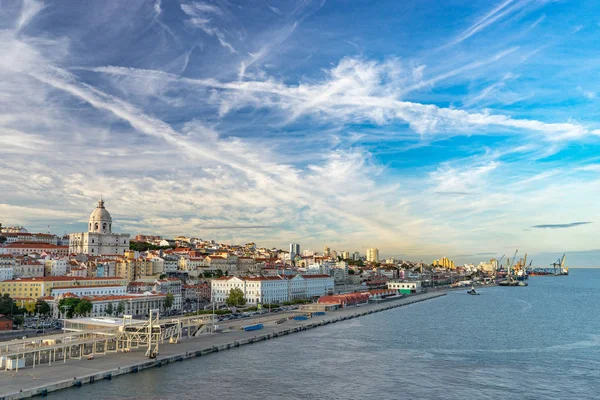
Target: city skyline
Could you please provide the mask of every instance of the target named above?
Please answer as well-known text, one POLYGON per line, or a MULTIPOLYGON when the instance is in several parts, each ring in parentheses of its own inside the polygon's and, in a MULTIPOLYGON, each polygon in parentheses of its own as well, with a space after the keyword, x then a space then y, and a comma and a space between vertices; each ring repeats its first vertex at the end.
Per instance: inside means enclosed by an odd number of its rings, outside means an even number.
POLYGON ((546 265, 567 252, 570 266, 599 266, 600 252, 596 243, 600 162, 598 158, 600 127, 594 119, 600 89, 595 81, 594 37, 598 34, 597 6, 548 1, 448 2, 431 7, 425 2, 382 1, 377 8, 358 2, 351 4, 329 1, 256 2, 246 8, 203 1, 160 2, 116 2, 110 7, 63 2, 5 1, 0 19, 0 144, 3 150, 0 159, 0 221, 5 225, 23 225, 32 232, 85 233, 91 205, 102 195, 115 218, 114 232, 171 236, 182 234, 232 243, 256 242, 266 247, 286 248, 292 242, 303 248, 360 251, 376 247, 384 257, 429 261, 446 256, 460 263, 481 261, 519 250, 546 265))

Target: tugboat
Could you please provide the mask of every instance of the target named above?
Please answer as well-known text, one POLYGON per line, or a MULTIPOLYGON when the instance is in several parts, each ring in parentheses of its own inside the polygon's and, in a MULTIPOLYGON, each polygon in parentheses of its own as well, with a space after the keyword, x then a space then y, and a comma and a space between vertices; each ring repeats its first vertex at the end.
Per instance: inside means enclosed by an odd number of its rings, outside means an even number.
POLYGON ((476 292, 474 286, 473 287, 472 285, 471 290, 468 291, 467 294, 472 295, 478 295, 480 294, 476 292))

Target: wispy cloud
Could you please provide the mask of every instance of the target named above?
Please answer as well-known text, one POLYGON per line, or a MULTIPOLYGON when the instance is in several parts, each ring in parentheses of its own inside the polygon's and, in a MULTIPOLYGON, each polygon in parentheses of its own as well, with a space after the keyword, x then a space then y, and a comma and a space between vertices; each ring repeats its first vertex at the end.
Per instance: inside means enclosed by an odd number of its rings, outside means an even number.
POLYGON ((562 229, 580 226, 583 225, 591 224, 593 222, 571 222, 573 223, 559 224, 548 224, 536 225, 532 226, 532 228, 543 229, 562 229))
POLYGON ((262 229, 281 228, 281 226, 261 225, 232 225, 228 226, 203 226, 202 229, 213 230, 220 230, 241 229, 262 229))
POLYGON ((327 24, 320 13, 323 1, 292 1, 286 5, 260 0, 237 7, 226 1, 153 2, 116 2, 111 6, 65 8, 60 2, 4 2, 0 20, 0 220, 6 224, 25 224, 32 230, 55 226, 59 232, 82 230, 94 199, 103 192, 118 230, 132 233, 187 234, 238 243, 248 239, 267 245, 281 246, 289 241, 301 241, 303 246, 319 248, 324 244, 340 249, 380 248, 382 254, 402 254, 402 258, 464 254, 475 260, 488 257, 480 249, 502 252, 517 245, 533 251, 592 248, 593 240, 584 229, 572 229, 567 238, 536 227, 526 234, 519 227, 537 226, 538 221, 585 221, 600 210, 595 200, 600 196, 600 179, 595 165, 600 129, 584 96, 597 93, 593 78, 594 64, 584 35, 571 33, 574 16, 581 12, 565 2, 558 13, 549 2, 504 2, 478 16, 468 16, 472 26, 457 36, 445 5, 432 9, 427 21, 412 22, 437 26, 407 40, 405 29, 416 15, 389 12, 399 3, 390 1, 367 9, 357 3, 354 12, 329 2, 327 24), (385 24, 389 14, 398 19, 387 37, 373 35, 372 26, 354 16, 362 11, 385 24), (431 51, 431 46, 449 38, 460 39, 449 51, 431 51), (546 6, 545 19, 531 13, 546 6), (365 51, 357 56, 352 42, 365 51), (482 46, 467 46, 473 39, 482 46), (64 24, 66 18, 80 23, 64 24))
POLYGON ((191 17, 185 21, 188 26, 200 29, 210 36, 216 37, 221 46, 227 49, 232 53, 237 53, 237 50, 229 43, 225 33, 217 25, 213 18, 218 18, 223 16, 224 14, 223 10, 216 6, 210 4, 197 2, 193 2, 189 4, 182 4, 181 7, 185 14, 191 17))
POLYGON ((483 17, 464 31, 459 34, 456 38, 449 42, 446 46, 452 46, 460 43, 488 27, 505 16, 522 8, 528 2, 521 0, 507 0, 494 8, 483 17))

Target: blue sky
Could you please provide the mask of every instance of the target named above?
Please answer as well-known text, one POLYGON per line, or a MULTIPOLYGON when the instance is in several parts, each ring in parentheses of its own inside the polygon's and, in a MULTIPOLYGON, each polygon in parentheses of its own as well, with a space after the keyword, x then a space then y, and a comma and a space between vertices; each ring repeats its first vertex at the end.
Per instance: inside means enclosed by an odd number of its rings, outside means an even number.
POLYGON ((426 261, 446 255, 460 262, 479 261, 519 249, 543 266, 567 251, 571 266, 598 266, 597 224, 600 169, 600 125, 597 121, 600 21, 597 2, 525 0, 485 1, 165 1, 5 1, 0 2, 0 203, 0 222, 60 233, 81 230, 101 193, 119 231, 132 233, 185 234, 237 243, 252 240, 268 246, 284 247, 292 241, 320 251, 324 245, 353 252, 377 246, 383 255, 426 261))

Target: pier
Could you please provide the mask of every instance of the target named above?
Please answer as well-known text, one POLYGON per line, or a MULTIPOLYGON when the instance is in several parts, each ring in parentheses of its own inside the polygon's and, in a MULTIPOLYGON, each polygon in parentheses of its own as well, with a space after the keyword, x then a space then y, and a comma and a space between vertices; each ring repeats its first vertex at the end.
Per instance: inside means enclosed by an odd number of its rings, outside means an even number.
MULTIPOLYGON (((144 369, 158 367, 174 362, 179 362, 189 358, 201 356, 283 336, 330 324, 443 296, 445 292, 435 292, 408 296, 401 299, 381 304, 366 304, 359 307, 349 307, 330 312, 322 316, 315 316, 303 321, 289 320, 282 324, 275 323, 284 316, 280 313, 249 319, 243 323, 264 323, 264 330, 249 332, 237 329, 240 321, 219 324, 225 333, 206 333, 196 336, 191 335, 177 344, 161 344, 159 355, 154 359, 147 359, 145 346, 139 349, 133 347, 126 351, 106 352, 111 348, 107 343, 106 347, 89 345, 80 347, 81 351, 72 353, 74 357, 61 359, 59 354, 58 358, 50 353, 48 359, 42 357, 35 367, 28 366, 17 371, 0 371, 0 400, 14 400, 46 395, 51 392, 92 383, 102 380, 109 380, 120 375, 139 372, 144 369), (89 360, 84 356, 92 354, 95 359, 89 360)), ((6 342, 3 346, 9 345, 9 351, 4 354, 15 352, 11 351, 12 342, 6 342)), ((114 343, 118 345, 119 341, 115 339, 114 343)))

